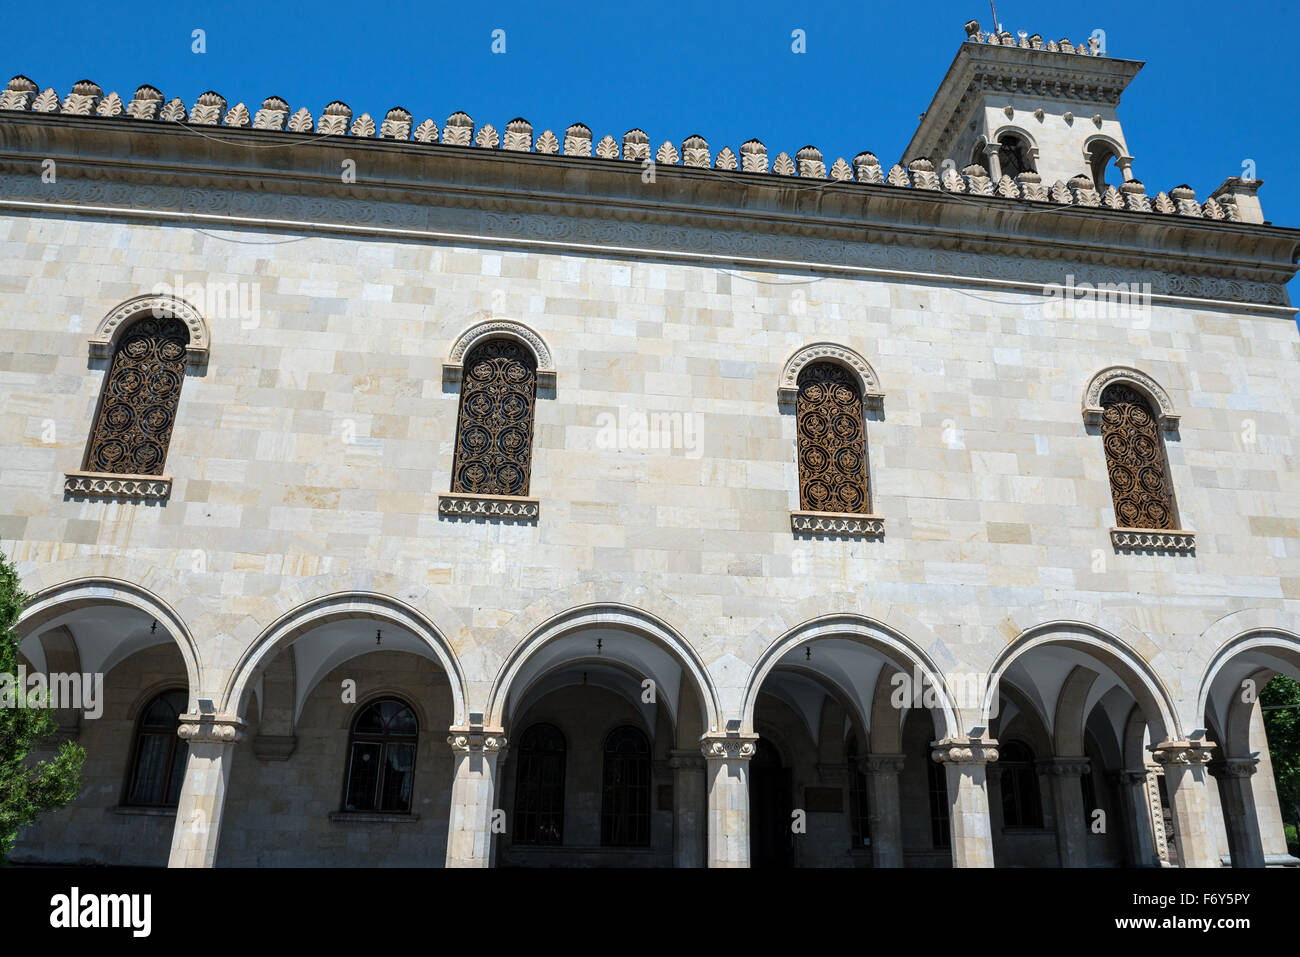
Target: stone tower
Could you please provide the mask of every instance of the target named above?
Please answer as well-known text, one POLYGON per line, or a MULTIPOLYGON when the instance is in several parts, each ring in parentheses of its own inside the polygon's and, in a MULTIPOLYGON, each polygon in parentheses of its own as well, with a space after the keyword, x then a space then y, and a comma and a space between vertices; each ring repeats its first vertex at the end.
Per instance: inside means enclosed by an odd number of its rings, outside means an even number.
POLYGON ((1134 180, 1132 162, 1117 112, 1122 93, 1144 63, 1106 57, 1100 37, 1076 46, 1068 40, 1045 42, 1038 34, 982 33, 978 21, 966 23, 968 42, 962 44, 909 145, 903 161, 926 157, 938 167, 979 165, 988 170, 996 184, 1002 176, 1035 173, 1048 185, 1086 174, 1100 189, 1134 180))

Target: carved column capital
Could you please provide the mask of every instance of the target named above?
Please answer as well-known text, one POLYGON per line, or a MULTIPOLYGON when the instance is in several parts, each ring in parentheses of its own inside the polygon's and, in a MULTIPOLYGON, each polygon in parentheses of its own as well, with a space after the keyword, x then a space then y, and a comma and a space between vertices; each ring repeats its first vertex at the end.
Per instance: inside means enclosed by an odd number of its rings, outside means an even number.
POLYGON ((998 760, 997 740, 990 739, 963 737, 948 737, 932 743, 932 759, 941 763, 964 764, 986 764, 998 760))
POLYGON ((502 728, 486 728, 481 725, 450 727, 447 742, 454 752, 465 753, 495 753, 504 749, 508 743, 502 728))
POLYGON ((1036 767, 1039 772, 1054 777, 1080 777, 1086 774, 1090 774, 1092 769, 1090 760, 1084 756, 1072 757, 1053 757, 1036 761, 1036 767))
POLYGON ((187 713, 180 716, 177 734, 184 740, 192 744, 203 743, 229 744, 243 740, 245 736, 246 723, 235 714, 212 715, 193 713, 187 713))
POLYGON ((1208 767, 1210 773, 1215 777, 1234 778, 1247 778, 1255 774, 1259 762, 1259 758, 1250 757, 1246 758, 1226 758, 1219 762, 1211 763, 1208 767))
POLYGON ((744 733, 708 734, 701 736, 701 749, 704 759, 718 761, 750 760, 754 756, 759 735, 753 733, 745 734, 744 733))
POLYGON ((1144 770, 1123 769, 1113 772, 1112 777, 1115 783, 1131 786, 1145 784, 1148 778, 1148 772, 1144 770))
POLYGON ((692 750, 674 749, 669 752, 668 766, 672 771, 687 770, 703 770, 706 766, 706 762, 700 752, 692 750))
POLYGON ((1213 750, 1216 746, 1212 742, 1201 740, 1166 740, 1166 741, 1150 746, 1153 758, 1158 764, 1165 766, 1188 766, 1207 765, 1211 759, 1213 750))
POLYGON ((905 763, 905 755, 901 754, 879 753, 877 754, 867 754, 859 758, 859 763, 864 773, 873 774, 898 774, 903 770, 905 763))

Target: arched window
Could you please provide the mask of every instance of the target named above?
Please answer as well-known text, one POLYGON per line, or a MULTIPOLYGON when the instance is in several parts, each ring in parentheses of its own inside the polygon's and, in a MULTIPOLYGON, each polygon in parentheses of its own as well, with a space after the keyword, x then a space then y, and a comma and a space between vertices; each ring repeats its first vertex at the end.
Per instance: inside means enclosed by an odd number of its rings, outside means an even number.
POLYGON ((601 824, 601 846, 645 847, 650 844, 650 812, 651 772, 650 746, 646 735, 636 727, 625 726, 612 730, 606 739, 604 751, 601 824))
POLYGON ((367 812, 410 813, 419 723, 412 709, 399 699, 375 700, 360 709, 354 719, 349 737, 347 773, 343 809, 347 811, 367 812))
POLYGON ((1107 185, 1106 176, 1108 170, 1118 154, 1114 147, 1103 141, 1094 141, 1089 149, 1091 177, 1097 190, 1104 191, 1107 185))
POLYGON ((1000 779, 1004 826, 1042 827, 1042 812, 1039 786, 1032 751, 1024 744, 1018 741, 1009 741, 1000 745, 997 764, 1000 769, 1000 779))
POLYGON ((142 712, 136 729, 126 804, 147 807, 174 807, 178 805, 188 754, 188 743, 178 735, 179 716, 187 710, 188 692, 182 688, 161 693, 151 700, 142 712))
POLYGON ((837 362, 815 362, 799 372, 796 403, 797 439, 801 509, 809 511, 852 513, 870 512, 862 395, 856 378, 837 362))
POLYGON ((523 733, 519 746, 515 796, 513 843, 531 845, 562 845, 563 833, 566 745, 563 734, 551 724, 535 724, 523 733))
POLYGON ((1013 178, 1023 172, 1034 172, 1028 144, 1023 138, 1014 134, 1004 133, 999 141, 998 152, 999 164, 1003 175, 1013 178))
POLYGON ((189 333, 184 322, 175 318, 145 318, 131 324, 122 334, 115 349, 100 400, 98 414, 90 439, 84 467, 88 471, 117 474, 162 475, 185 374, 189 333))
POLYGON ((845 747, 846 762, 849 767, 849 793, 851 840, 851 848, 861 848, 869 846, 870 838, 866 775, 859 766, 859 751, 856 735, 850 735, 845 747))
POLYGON ((527 348, 510 339, 491 339, 473 348, 464 363, 451 492, 458 493, 516 496, 526 496, 529 488, 533 423, 537 381, 536 359, 527 348))
POLYGON ((1117 525, 1128 528, 1176 529, 1177 523, 1167 465, 1156 418, 1146 397, 1127 384, 1117 382, 1107 386, 1101 394, 1101 428, 1117 525))

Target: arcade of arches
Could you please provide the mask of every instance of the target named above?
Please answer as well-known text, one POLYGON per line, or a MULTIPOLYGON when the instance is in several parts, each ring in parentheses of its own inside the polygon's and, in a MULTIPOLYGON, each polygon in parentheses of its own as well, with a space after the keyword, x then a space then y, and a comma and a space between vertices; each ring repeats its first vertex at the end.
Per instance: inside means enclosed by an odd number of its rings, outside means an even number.
POLYGON ((227 677, 222 696, 207 700, 196 688, 197 664, 185 626, 169 609, 102 589, 36 600, 19 624, 24 662, 30 670, 105 674, 103 716, 93 721, 74 710, 58 712, 62 736, 78 739, 88 754, 81 797, 21 835, 13 861, 188 866, 753 866, 757 867, 1126 866, 1262 866, 1287 860, 1258 704, 1237 694, 1244 681, 1261 688, 1277 673, 1300 677, 1300 639, 1286 634, 1246 634, 1224 644, 1207 669, 1198 700, 1205 731, 1190 736, 1156 675, 1125 646, 1079 626, 1028 631, 1001 654, 975 707, 955 694, 949 676, 883 625, 847 618, 822 620, 768 643, 729 715, 705 665, 669 626, 638 610, 615 606, 560 615, 531 634, 506 658, 479 712, 465 699, 459 665, 426 619, 387 598, 318 601, 272 625, 227 677))

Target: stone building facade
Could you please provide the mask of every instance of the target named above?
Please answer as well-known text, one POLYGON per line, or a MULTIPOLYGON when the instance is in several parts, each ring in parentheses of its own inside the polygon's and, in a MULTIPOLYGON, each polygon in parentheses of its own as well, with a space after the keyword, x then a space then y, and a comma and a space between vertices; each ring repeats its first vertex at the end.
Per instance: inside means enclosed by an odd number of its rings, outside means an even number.
POLYGON ((1259 865, 1288 859, 1255 691, 1279 672, 1300 678, 1300 427, 1295 312, 1287 298, 1300 232, 1265 223, 1254 180, 1231 177, 1202 203, 1188 186, 1149 194, 1119 128, 1118 99, 1141 65, 1063 41, 985 33, 973 24, 902 162, 887 169, 871 152, 829 162, 812 146, 770 157, 765 145, 653 144, 643 130, 598 139, 579 123, 560 136, 516 118, 499 131, 457 112, 440 127, 394 107, 379 121, 335 101, 318 118, 273 96, 255 110, 207 92, 189 107, 146 85, 128 101, 85 80, 64 97, 18 76, 0 96, 0 536, 33 596, 18 626, 32 672, 103 675, 103 715, 58 712, 88 754, 83 795, 21 836, 15 861, 164 865, 732 866, 1259 865))

